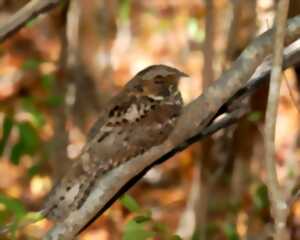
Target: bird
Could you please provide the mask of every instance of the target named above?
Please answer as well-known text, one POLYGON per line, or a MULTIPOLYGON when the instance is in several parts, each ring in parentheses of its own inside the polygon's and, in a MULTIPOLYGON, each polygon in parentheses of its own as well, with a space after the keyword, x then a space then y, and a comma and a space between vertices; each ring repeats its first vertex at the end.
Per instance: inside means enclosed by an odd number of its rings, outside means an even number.
POLYGON ((187 74, 175 68, 165 65, 160 64, 156 65, 152 65, 138 72, 123 88, 117 95, 112 98, 109 102, 99 113, 98 119, 88 133, 86 144, 78 157, 50 192, 44 203, 43 210, 45 217, 56 222, 61 221, 67 217, 72 212, 80 209, 93 189, 95 181, 103 176, 110 171, 133 158, 143 154, 152 148, 164 142, 172 132, 182 111, 183 101, 180 93, 178 87, 179 80, 183 77, 188 77, 187 74))

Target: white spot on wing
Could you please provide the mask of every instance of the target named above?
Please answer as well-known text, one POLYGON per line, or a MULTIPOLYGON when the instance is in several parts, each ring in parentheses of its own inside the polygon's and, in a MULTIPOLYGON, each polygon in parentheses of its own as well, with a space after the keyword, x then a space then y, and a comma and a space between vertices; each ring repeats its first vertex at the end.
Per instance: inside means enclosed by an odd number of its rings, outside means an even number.
POLYGON ((129 121, 133 121, 138 118, 140 117, 140 115, 136 104, 133 104, 127 111, 124 116, 124 118, 125 118, 129 121))
POLYGON ((165 100, 164 99, 164 97, 162 96, 153 95, 149 95, 147 96, 157 101, 165 100))
POLYGON ((103 132, 110 132, 113 128, 109 126, 105 125, 101 128, 102 133, 103 132))

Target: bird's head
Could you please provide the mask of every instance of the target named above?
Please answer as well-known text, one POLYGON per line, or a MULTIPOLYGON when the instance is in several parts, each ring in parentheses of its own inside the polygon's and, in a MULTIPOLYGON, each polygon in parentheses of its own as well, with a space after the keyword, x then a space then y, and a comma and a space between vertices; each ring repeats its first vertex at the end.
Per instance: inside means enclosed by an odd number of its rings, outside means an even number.
POLYGON ((188 75, 180 71, 175 68, 164 65, 152 65, 137 73, 133 79, 128 83, 128 87, 132 90, 139 95, 144 95, 159 99, 160 98, 164 98, 178 93, 178 85, 180 78, 184 77, 188 77, 188 75))

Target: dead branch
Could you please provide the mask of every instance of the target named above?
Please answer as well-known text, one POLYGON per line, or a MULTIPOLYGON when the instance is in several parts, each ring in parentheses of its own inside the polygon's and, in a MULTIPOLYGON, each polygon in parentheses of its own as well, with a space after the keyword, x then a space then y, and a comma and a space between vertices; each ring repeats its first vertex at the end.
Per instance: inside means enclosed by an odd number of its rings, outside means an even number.
MULTIPOLYGON (((169 158, 199 139, 199 135, 203 134, 204 130, 209 127, 221 107, 235 94, 246 85, 248 80, 263 60, 271 51, 273 43, 272 36, 274 30, 269 30, 260 36, 247 47, 233 64, 231 68, 227 71, 216 81, 200 96, 194 101, 185 107, 182 115, 179 119, 176 128, 169 138, 162 144, 151 149, 143 155, 133 159, 113 170, 97 181, 92 192, 82 207, 77 211, 72 212, 63 222, 56 223, 44 239, 52 240, 57 239, 72 239, 87 225, 92 221, 97 213, 101 214, 116 200, 119 195, 131 186, 153 166, 169 158)), ((296 40, 300 37, 300 16, 292 19, 288 22, 285 39, 285 46, 296 40)))
POLYGON ((9 17, 7 21, 2 24, 0 24, 0 42, 2 42, 10 36, 21 28, 30 20, 31 20, 37 16, 53 8, 63 1, 60 0, 31 0, 31 1, 13 15, 9 17))

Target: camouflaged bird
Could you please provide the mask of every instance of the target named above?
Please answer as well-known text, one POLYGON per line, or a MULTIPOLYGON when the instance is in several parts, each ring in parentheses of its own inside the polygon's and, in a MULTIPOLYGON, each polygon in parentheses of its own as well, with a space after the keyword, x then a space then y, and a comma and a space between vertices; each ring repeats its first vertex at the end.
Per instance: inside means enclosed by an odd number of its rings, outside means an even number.
POLYGON ((154 146, 161 144, 170 134, 174 127, 183 105, 181 95, 178 90, 178 82, 181 77, 187 77, 186 74, 174 68, 163 65, 153 65, 137 73, 137 75, 125 85, 122 91, 110 101, 108 105, 100 112, 100 116, 88 135, 87 142, 78 158, 71 167, 66 174, 58 183, 50 193, 45 203, 46 217, 56 221, 63 219, 72 211, 79 209, 83 204, 93 188, 95 181, 109 171, 137 156, 142 154, 154 146))

